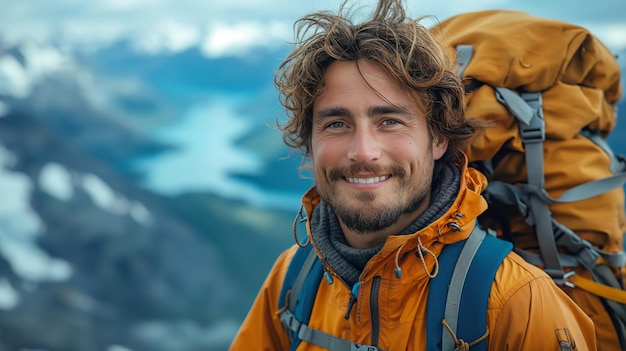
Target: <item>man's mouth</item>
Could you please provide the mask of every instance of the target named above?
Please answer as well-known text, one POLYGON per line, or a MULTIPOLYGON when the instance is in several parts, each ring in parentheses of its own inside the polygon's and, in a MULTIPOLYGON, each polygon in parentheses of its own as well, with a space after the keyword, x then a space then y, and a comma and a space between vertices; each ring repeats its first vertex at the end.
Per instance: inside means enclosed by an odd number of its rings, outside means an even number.
POLYGON ((345 177, 345 178, 349 183, 358 184, 372 184, 382 182, 390 178, 390 175, 384 175, 386 176, 369 177, 365 178, 351 177, 345 177))

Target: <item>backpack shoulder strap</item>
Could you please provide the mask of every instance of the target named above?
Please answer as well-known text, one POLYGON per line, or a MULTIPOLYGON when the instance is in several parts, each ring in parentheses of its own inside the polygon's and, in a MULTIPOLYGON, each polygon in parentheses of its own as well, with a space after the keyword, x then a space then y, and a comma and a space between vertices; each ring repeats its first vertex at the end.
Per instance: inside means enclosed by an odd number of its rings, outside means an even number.
POLYGON ((280 311, 280 318, 282 322, 287 328, 292 341, 291 350, 295 350, 298 346, 301 340, 297 335, 301 325, 306 325, 309 321, 314 301, 323 273, 323 268, 321 263, 311 245, 308 245, 299 247, 291 261, 284 279, 280 294, 278 303, 280 311))
MULTIPOLYGON (((449 351, 456 349, 455 339, 465 341, 470 343, 481 338, 485 333, 487 304, 492 283, 499 266, 514 246, 511 243, 497 238, 481 229, 477 224, 468 239, 445 247, 439 257, 439 274, 431 280, 429 290, 426 321, 427 335, 427 349, 449 351), (451 330, 443 327, 444 319, 451 330), (465 284, 466 280, 472 283, 465 284)), ((485 339, 472 346, 474 350, 486 350, 488 346, 485 339)))
POLYGON ((370 351, 379 351, 373 346, 360 344, 328 334, 320 330, 313 329, 308 326, 318 288, 324 273, 322 262, 318 258, 316 253, 312 248, 312 244, 298 248, 288 268, 279 297, 279 313, 280 319, 290 335, 291 343, 290 351, 294 351, 303 340, 309 343, 331 351, 353 351, 362 349, 370 351))

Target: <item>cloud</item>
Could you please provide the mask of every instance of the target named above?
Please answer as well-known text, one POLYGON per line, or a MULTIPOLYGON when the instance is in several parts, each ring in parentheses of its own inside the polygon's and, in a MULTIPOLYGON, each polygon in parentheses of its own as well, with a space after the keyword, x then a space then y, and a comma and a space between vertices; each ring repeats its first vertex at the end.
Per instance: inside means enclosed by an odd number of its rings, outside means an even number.
MULTIPOLYGON (((319 10, 337 10, 342 0, 317 0, 307 1, 275 0, 270 2, 253 0, 185 0, 98 0, 87 2, 76 0, 50 0, 43 2, 35 0, 0 0, 0 34, 4 41, 13 42, 32 40, 43 42, 53 41, 61 44, 86 48, 102 45, 124 38, 131 38, 138 49, 146 52, 179 51, 198 44, 208 56, 241 56, 253 49, 261 47, 275 47, 292 39, 291 26, 294 20, 309 12, 319 10)), ((417 16, 430 14, 442 19, 458 13, 494 8, 504 8, 524 10, 538 16, 553 18, 584 25, 593 30, 598 27, 597 35, 610 46, 624 46, 623 28, 626 24, 626 2, 619 0, 597 0, 593 3, 558 0, 540 3, 521 0, 448 0, 443 6, 441 2, 419 0, 409 3, 409 14, 417 16)), ((353 4, 361 6, 364 2, 354 0, 353 4)), ((368 7, 376 2, 367 0, 368 7)))
POLYGON ((586 27, 599 38, 601 39, 606 46, 615 51, 626 49, 626 22, 624 23, 593 24, 586 27))
POLYGON ((272 22, 268 23, 258 22, 241 22, 230 25, 221 23, 216 23, 211 26, 205 39, 201 45, 201 50, 207 57, 212 58, 228 56, 243 57, 253 49, 262 47, 271 48, 279 47, 285 44, 285 39, 290 33, 291 28, 289 24, 281 22, 272 22))
POLYGON ((133 44, 139 51, 143 52, 156 54, 163 52, 179 52, 198 45, 201 41, 202 34, 199 28, 180 22, 169 20, 164 20, 152 30, 138 33, 133 44))

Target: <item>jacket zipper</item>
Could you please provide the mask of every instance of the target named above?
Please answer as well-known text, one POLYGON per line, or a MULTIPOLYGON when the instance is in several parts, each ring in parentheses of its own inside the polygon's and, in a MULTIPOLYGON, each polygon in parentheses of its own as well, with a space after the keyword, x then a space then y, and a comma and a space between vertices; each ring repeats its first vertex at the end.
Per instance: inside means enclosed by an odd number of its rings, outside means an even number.
POLYGON ((378 303, 380 287, 381 277, 376 275, 373 279, 372 284, 370 299, 371 320, 372 326, 372 346, 378 347, 380 334, 379 305, 378 303))

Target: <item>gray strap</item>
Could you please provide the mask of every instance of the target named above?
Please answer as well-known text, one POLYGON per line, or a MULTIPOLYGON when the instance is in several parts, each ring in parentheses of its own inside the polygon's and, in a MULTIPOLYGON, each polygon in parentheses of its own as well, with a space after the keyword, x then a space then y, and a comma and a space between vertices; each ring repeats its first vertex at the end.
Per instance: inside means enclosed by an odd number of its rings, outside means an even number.
POLYGON ((317 258, 316 250, 312 248, 311 249, 300 270, 289 295, 289 302, 288 306, 289 310, 294 310, 301 289, 309 273, 317 258))
POLYGON ((456 62, 458 77, 463 78, 464 72, 472 58, 474 49, 472 45, 458 45, 456 48, 456 62))
MULTIPOLYGON (((593 262, 597 262, 593 260, 594 256, 596 261, 599 256, 601 256, 611 263, 610 261, 616 261, 618 262, 623 261, 626 256, 623 251, 613 253, 609 253, 605 251, 597 250, 585 250, 575 255, 563 254, 559 254, 559 259, 564 267, 570 267, 587 266, 587 263, 582 261, 593 262)), ((528 262, 534 265, 540 266, 543 265, 543 261, 540 255, 535 253, 518 248, 513 250, 528 262)))
POLYGON ((580 130, 581 135, 587 138, 599 147, 604 150, 611 160, 610 169, 614 175, 582 184, 567 190, 556 199, 552 198, 544 191, 539 191, 536 195, 540 197, 545 201, 550 204, 580 201, 586 199, 602 194, 622 186, 626 183, 626 160, 620 156, 616 156, 604 138, 597 132, 591 131, 587 129, 580 130))
MULTIPOLYGON (((626 263, 626 254, 623 250, 616 252, 609 252, 596 248, 589 242, 579 237, 570 230, 558 222, 553 221, 557 238, 556 243, 560 246, 564 247, 573 254, 559 254, 559 259, 562 265, 566 267, 573 267, 582 266, 591 271, 596 265, 597 260, 601 257, 611 265, 617 267, 623 267, 626 263)), ((519 253, 525 260, 535 265, 544 265, 543 260, 540 255, 517 248, 515 251, 519 253)))
POLYGON ((579 201, 603 194, 609 191, 620 187, 626 183, 626 173, 623 173, 585 183, 569 189, 558 197, 556 199, 549 196, 544 189, 538 189, 534 187, 527 187, 524 192, 531 192, 548 204, 565 203, 579 201))
MULTIPOLYGON (((568 228, 553 220, 553 226, 557 245, 567 248, 569 252, 574 253, 579 264, 590 270, 595 266, 597 261, 600 256, 600 250, 593 247, 591 243, 581 238, 568 228)), ((560 261, 565 266, 563 254, 559 254, 560 261)))
POLYGON ((345 339, 339 338, 319 330, 314 329, 302 324, 298 333, 298 337, 302 340, 321 347, 331 351, 378 351, 378 348, 368 345, 363 345, 355 343, 345 339))
POLYGON ((339 338, 319 330, 311 328, 308 326, 299 322, 291 312, 290 310, 283 310, 280 316, 280 319, 283 324, 292 331, 297 333, 299 339, 308 343, 316 345, 328 350, 333 351, 380 351, 376 347, 368 345, 363 345, 355 343, 345 339, 339 338))
POLYGON ((284 326, 290 330, 294 332, 298 332, 301 326, 301 323, 289 309, 285 309, 280 312, 279 317, 279 318, 284 326))
MULTIPOLYGON (((591 269, 595 264, 598 257, 602 257, 610 264, 616 267, 621 267, 626 265, 626 254, 624 251, 614 252, 606 252, 595 247, 590 243, 577 235, 570 229, 553 219, 552 220, 552 225, 554 236, 558 245, 566 248, 569 252, 576 253, 577 256, 559 255, 559 259, 564 266, 573 267, 582 265, 591 269)), ((491 181, 484 193, 485 197, 491 202, 512 206, 516 206, 521 216, 525 218, 526 222, 530 225, 534 225, 534 219, 532 215, 528 213, 528 199, 525 193, 522 189, 511 184, 499 181, 491 181)), ((528 261, 536 265, 544 265, 543 259, 537 254, 522 254, 528 261)))
MULTIPOLYGON (((515 247, 514 250, 517 254, 521 256, 525 261, 537 266, 543 265, 543 260, 539 254, 535 253, 515 247)), ((568 267, 576 267, 580 266, 580 262, 578 260, 576 256, 568 255, 564 254, 560 254, 559 257, 563 266, 568 267)))
POLYGON ((526 219, 529 225, 534 225, 534 221, 531 216, 528 215, 528 198, 521 188, 509 183, 495 180, 490 180, 487 187, 483 193, 484 196, 488 199, 490 203, 494 202, 500 204, 516 206, 520 215, 526 219))
POLYGON ((553 227, 555 232, 555 236, 558 245, 567 248, 570 252, 574 253, 578 256, 578 260, 582 265, 591 270, 595 267, 598 258, 602 256, 611 266, 620 267, 626 265, 626 253, 622 250, 615 252, 609 252, 596 248, 588 241, 583 239, 577 235, 570 229, 553 219, 553 227))
MULTIPOLYGON (((447 296, 444 318, 452 330, 455 336, 457 331, 458 317, 461 296, 468 271, 472 261, 477 251, 485 237, 486 232, 480 228, 478 224, 476 224, 465 244, 456 263, 451 279, 447 296)), ((442 350, 454 350, 456 346, 451 334, 445 328, 442 333, 442 350)))
POLYGON ((542 257, 545 264, 544 269, 557 283, 562 283, 565 273, 560 263, 552 225, 552 217, 548 204, 537 194, 545 191, 543 143, 545 139, 545 123, 543 117, 541 92, 521 93, 521 97, 533 111, 533 117, 528 123, 520 119, 520 134, 524 143, 528 182, 528 186, 536 190, 529 193, 529 207, 535 222, 535 227, 542 257))
POLYGON ((535 110, 520 96, 514 92, 510 89, 502 87, 495 87, 495 93, 497 100, 505 106, 509 111, 513 115, 519 120, 523 122, 524 124, 529 125, 535 114, 535 110))
POLYGON ((599 147, 603 149, 611 159, 611 164, 610 168, 613 174, 617 174, 626 172, 626 160, 622 157, 618 157, 613 151, 606 141, 598 131, 593 131, 585 128, 578 133, 584 136, 590 140, 599 147))

